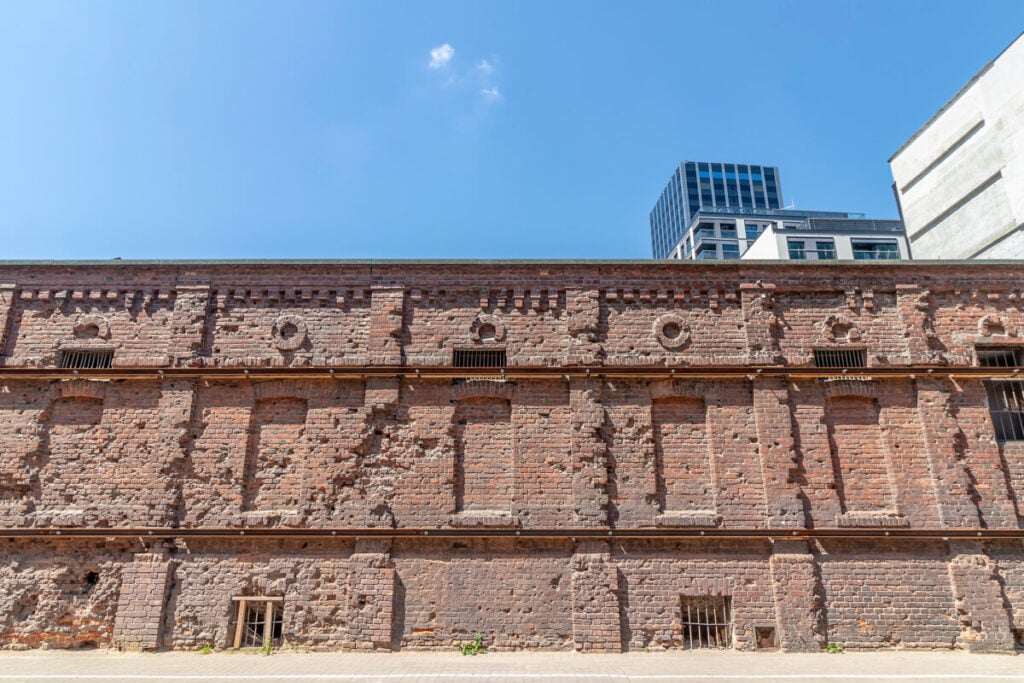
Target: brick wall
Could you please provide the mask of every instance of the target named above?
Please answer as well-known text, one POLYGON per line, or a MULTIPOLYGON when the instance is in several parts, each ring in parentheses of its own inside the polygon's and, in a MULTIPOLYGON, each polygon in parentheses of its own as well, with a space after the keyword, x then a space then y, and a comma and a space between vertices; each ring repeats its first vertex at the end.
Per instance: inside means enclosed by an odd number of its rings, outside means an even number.
POLYGON ((184 264, 0 265, 0 647, 199 648, 232 646, 239 596, 279 597, 287 647, 379 649, 452 646, 480 634, 491 648, 571 648, 592 651, 687 647, 682 604, 692 600, 729 598, 731 646, 814 650, 829 642, 864 648, 903 646, 1011 651, 1024 633, 1024 552, 1021 545, 1022 442, 997 442, 975 353, 977 346, 1024 347, 1021 267, 1008 265, 778 266, 679 264, 184 264), (865 350, 867 369, 846 374, 813 371, 815 349, 865 350), (504 372, 453 369, 452 351, 504 348, 509 360, 504 372), (110 371, 61 371, 60 356, 69 349, 114 351, 110 371))

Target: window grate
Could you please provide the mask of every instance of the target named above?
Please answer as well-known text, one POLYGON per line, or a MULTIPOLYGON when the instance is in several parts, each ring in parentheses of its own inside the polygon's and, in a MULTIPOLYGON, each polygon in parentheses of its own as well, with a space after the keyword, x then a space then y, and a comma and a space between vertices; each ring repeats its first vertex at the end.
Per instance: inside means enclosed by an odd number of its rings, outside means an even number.
MULTIPOLYGON (((986 380, 984 384, 987 392, 989 409, 998 442, 1024 440, 1024 383, 1012 380, 986 380)), ((1021 365, 1021 350, 1010 347, 976 348, 979 365, 983 367, 1016 367, 1021 365)))
POLYGON ((269 643, 271 647, 279 647, 281 643, 283 627, 283 615, 279 599, 239 598, 238 617, 240 628, 236 630, 235 648, 262 647, 269 643))
POLYGON ((991 380, 984 382, 988 396, 989 408, 997 438, 999 442, 1024 440, 1024 383, 1012 380, 991 380))
POLYGON ((979 365, 983 367, 1016 367, 1021 365, 1020 358, 1020 350, 1014 348, 998 347, 993 347, 989 348, 977 348, 976 351, 978 357, 979 365))
POLYGON ((505 349, 468 349, 464 350, 456 349, 453 355, 453 361, 454 367, 469 368, 494 368, 505 367, 507 361, 505 349))
POLYGON ((683 646, 688 649, 732 648, 732 621, 730 597, 695 597, 681 596, 681 615, 683 646))
POLYGON ((60 364, 60 368, 65 369, 108 369, 112 367, 112 361, 114 353, 112 350, 66 350, 61 353, 60 364))
POLYGON ((815 367, 832 368, 866 367, 866 351, 862 349, 820 349, 814 351, 815 367))

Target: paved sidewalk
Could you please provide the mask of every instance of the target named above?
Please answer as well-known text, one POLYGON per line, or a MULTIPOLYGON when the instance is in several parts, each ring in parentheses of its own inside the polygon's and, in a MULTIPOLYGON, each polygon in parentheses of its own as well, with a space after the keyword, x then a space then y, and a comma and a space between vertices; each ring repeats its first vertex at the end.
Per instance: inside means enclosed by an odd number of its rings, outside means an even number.
POLYGON ((491 653, 469 658, 450 652, 406 652, 390 654, 314 653, 277 653, 270 656, 238 653, 192 653, 126 654, 107 651, 32 651, 28 652, 0 652, 0 683, 14 682, 105 681, 129 683, 152 681, 259 681, 269 683, 315 682, 388 683, 436 683, 440 681, 510 683, 537 681, 545 683, 644 683, 757 681, 761 683, 784 683, 814 681, 861 683, 888 681, 1024 681, 1024 658, 1011 655, 971 655, 959 652, 888 651, 867 653, 811 654, 713 652, 632 653, 624 655, 585 655, 559 652, 491 653))

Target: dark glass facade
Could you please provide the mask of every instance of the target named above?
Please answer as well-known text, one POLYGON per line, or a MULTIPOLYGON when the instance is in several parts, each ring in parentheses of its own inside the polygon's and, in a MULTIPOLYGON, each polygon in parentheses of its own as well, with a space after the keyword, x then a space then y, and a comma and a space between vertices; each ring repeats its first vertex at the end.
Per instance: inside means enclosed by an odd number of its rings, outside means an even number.
POLYGON ((693 216, 702 208, 757 208, 778 209, 782 207, 782 194, 778 168, 758 165, 685 161, 677 168, 650 215, 653 258, 668 258, 681 239, 693 216))

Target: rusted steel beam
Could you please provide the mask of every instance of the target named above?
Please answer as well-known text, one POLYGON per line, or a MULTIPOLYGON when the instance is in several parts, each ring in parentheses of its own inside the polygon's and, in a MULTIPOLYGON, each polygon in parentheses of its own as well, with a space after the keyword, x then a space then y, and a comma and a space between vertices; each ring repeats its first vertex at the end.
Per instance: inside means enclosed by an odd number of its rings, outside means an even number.
POLYGON ((47 528, 0 528, 0 538, 106 538, 184 538, 249 539, 389 538, 396 539, 419 538, 508 538, 541 539, 605 538, 618 539, 879 539, 935 539, 1014 540, 1024 539, 1024 528, 993 529, 819 528, 815 529, 749 528, 725 529, 705 528, 668 529, 654 528, 607 529, 591 528, 497 529, 423 528, 193 528, 136 527, 130 528, 47 528))
POLYGON ((287 368, 277 367, 228 367, 182 368, 132 367, 105 369, 45 369, 33 367, 0 367, 0 380, 25 379, 53 380, 70 379, 150 379, 173 378, 228 379, 269 379, 278 378, 301 379, 361 379, 367 377, 401 377, 409 379, 469 379, 476 378, 499 379, 543 379, 588 376, 610 378, 664 379, 671 378, 709 379, 747 377, 779 377, 803 379, 846 377, 857 378, 915 377, 919 375, 960 378, 1024 378, 1021 368, 957 366, 892 366, 857 368, 834 368, 775 366, 733 366, 692 366, 670 367, 635 366, 508 367, 503 369, 457 368, 446 366, 350 366, 287 368))

